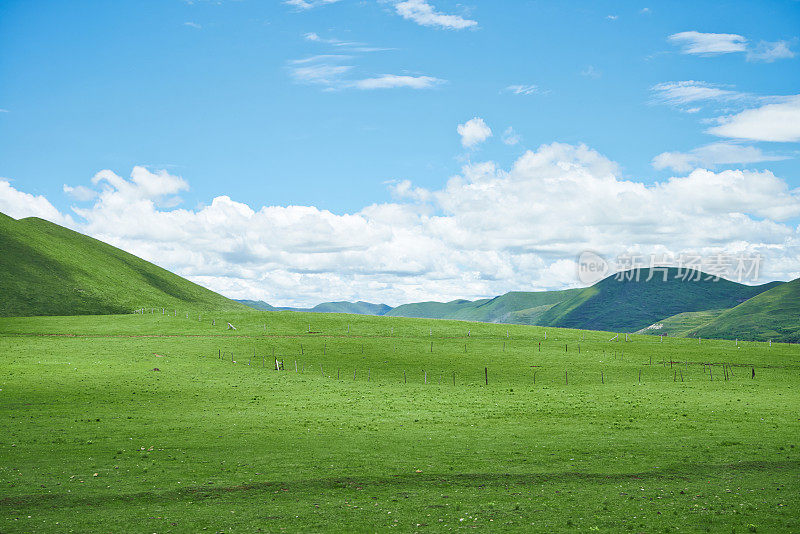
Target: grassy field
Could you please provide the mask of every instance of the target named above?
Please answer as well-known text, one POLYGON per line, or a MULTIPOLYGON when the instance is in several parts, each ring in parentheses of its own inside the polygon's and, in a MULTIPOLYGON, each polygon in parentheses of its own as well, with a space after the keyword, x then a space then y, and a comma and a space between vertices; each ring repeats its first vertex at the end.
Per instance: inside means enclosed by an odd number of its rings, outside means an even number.
POLYGON ((726 311, 726 309, 711 310, 692 312, 684 312, 664 319, 655 324, 640 330, 637 333, 655 335, 664 335, 672 337, 686 337, 695 330, 718 317, 726 311))
POLYGON ((800 278, 777 286, 723 313, 689 333, 691 335, 708 337, 747 338, 761 341, 778 340, 794 343, 800 342, 800 278))
POLYGON ((17 318, 0 318, 0 532, 163 532, 430 531, 472 529, 482 531, 763 532, 800 531, 800 349, 797 345, 695 340, 621 335, 549 328, 414 319, 280 312, 178 313, 174 314, 17 318), (272 352, 285 363, 285 371, 273 371, 272 352))

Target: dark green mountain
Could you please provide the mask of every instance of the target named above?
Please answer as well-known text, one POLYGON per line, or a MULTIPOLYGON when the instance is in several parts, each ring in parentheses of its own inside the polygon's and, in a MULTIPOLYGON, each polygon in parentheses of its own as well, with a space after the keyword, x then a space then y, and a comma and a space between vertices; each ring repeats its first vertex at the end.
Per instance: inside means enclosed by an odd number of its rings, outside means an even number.
POLYGON ((588 288, 583 289, 570 298, 556 304, 541 315, 538 320, 539 325, 624 332, 634 332, 678 313, 731 308, 779 284, 775 282, 758 286, 749 286, 723 279, 709 280, 705 274, 699 280, 678 278, 678 269, 670 267, 667 271, 667 280, 663 281, 663 274, 659 270, 649 281, 650 269, 640 269, 637 277, 636 272, 619 280, 613 275, 588 288))
POLYGON ((490 299, 482 299, 474 301, 462 300, 457 300, 445 303, 437 302, 427 302, 408 304, 399 306, 386 313, 387 316, 450 319, 501 323, 524 324, 538 324, 540 316, 553 306, 582 291, 578 289, 571 290, 531 292, 512 292, 490 299))

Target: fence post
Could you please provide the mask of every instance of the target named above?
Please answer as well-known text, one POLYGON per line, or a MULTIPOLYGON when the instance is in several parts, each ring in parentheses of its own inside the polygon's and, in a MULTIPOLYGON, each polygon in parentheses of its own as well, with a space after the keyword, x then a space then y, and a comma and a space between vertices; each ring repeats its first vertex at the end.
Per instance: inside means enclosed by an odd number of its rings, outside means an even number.
POLYGON ((488 367, 485 367, 485 385, 489 386, 488 385, 488 367))

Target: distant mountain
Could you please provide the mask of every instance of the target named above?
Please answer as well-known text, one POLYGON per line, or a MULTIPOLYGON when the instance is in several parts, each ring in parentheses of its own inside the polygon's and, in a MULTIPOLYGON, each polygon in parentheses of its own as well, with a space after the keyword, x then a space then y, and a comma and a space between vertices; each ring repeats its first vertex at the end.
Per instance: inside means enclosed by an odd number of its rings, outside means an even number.
POLYGON ((650 269, 640 269, 609 277, 587 288, 556 291, 524 292, 510 292, 491 299, 418 302, 401 305, 395 308, 365 303, 334 302, 321 304, 310 309, 288 308, 275 308, 264 302, 240 301, 258 309, 345 313, 357 313, 398 317, 445 319, 561 327, 621 332, 666 333, 682 336, 728 310, 763 292, 781 285, 779 281, 757 286, 750 286, 722 279, 715 279, 703 274, 682 279, 677 268, 666 269, 666 279, 661 268, 650 276, 650 269), (657 322, 666 330, 646 329, 657 322))
POLYGON ((579 288, 570 290, 531 292, 512 292, 490 299, 482 299, 474 301, 462 300, 457 300, 445 303, 437 302, 426 302, 409 304, 398 306, 385 314, 388 316, 449 319, 501 323, 524 324, 537 324, 541 315, 553 306, 567 299, 581 291, 579 288))
POLYGON ((354 303, 350 302, 340 301, 338 302, 328 302, 320 304, 310 309, 309 311, 319 313, 344 313, 364 315, 374 315, 379 316, 384 315, 393 308, 385 304, 376 304, 360 301, 354 303))
POLYGON ((0 316, 67 315, 128 313, 140 307, 165 307, 171 309, 245 309, 242 305, 133 255, 100 241, 38 218, 28 218, 17 220, 0 213, 0 316))
POLYGON ((626 276, 611 276, 588 288, 582 289, 570 298, 555 305, 543 313, 537 320, 540 325, 609 331, 632 332, 642 329, 660 320, 680 313, 731 308, 781 283, 775 282, 757 286, 750 286, 722 279, 708 280, 704 274, 697 281, 694 276, 686 280, 680 279, 678 268, 669 268, 664 282, 662 271, 654 272, 650 281, 650 269, 629 270, 626 276))
POLYGON ((236 299, 236 301, 252 308, 263 311, 279 311, 283 309, 277 308, 272 306, 264 301, 260 301, 241 299, 236 299))
POLYGON ((263 301, 243 300, 237 300, 241 303, 256 309, 266 311, 290 311, 320 313, 344 313, 364 315, 372 315, 381 316, 393 308, 384 304, 375 304, 361 301, 355 302, 349 302, 343 301, 322 303, 310 308, 275 307, 263 301))
POLYGON ((800 278, 790 282, 778 285, 733 308, 726 311, 702 326, 691 331, 688 335, 709 338, 745 339, 760 341, 770 340, 795 343, 800 342, 800 278))

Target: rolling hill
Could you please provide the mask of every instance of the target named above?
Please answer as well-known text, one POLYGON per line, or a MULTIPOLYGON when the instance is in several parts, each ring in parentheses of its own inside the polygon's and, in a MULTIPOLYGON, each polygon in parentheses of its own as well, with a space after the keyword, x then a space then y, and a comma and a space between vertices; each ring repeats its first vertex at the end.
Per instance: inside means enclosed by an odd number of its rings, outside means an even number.
POLYGON ((709 338, 745 339, 759 341, 766 341, 770 340, 795 343, 800 342, 800 278, 790 282, 776 286, 731 309, 724 312, 702 326, 691 331, 688 335, 709 338))
POLYGON ((271 305, 263 301, 245 300, 238 300, 236 301, 258 310, 267 311, 290 311, 320 313, 343 313, 352 314, 381 316, 393 308, 385 304, 377 304, 360 301, 356 302, 339 301, 322 303, 317 305, 312 308, 276 307, 271 305))
MULTIPOLYGON (((758 286, 749 286, 726 280, 705 280, 705 275, 699 280, 680 280, 677 269, 668 269, 666 282, 659 271, 650 281, 650 269, 641 269, 639 274, 623 277, 611 276, 587 288, 558 291, 530 292, 511 292, 495 298, 474 301, 458 300, 447 302, 425 302, 401 305, 384 314, 391 316, 466 320, 628 332, 641 330, 658 321, 682 313, 726 309, 731 308, 760 293, 775 287, 780 281, 758 286)), ((683 330, 702 324, 696 321, 683 330)))
POLYGON ((38 218, 28 218, 17 220, 0 213, 0 316, 69 315, 128 313, 139 307, 153 307, 207 309, 247 309, 242 305, 133 255, 98 240, 38 218))
POLYGON ((474 301, 462 300, 457 300, 445 303, 437 302, 427 302, 408 304, 399 306, 386 313, 386 316, 468 320, 475 321, 499 323, 526 324, 538 324, 539 317, 551 307, 568 299, 582 290, 576 289, 557 291, 523 292, 516 291, 507 293, 491 299, 482 299, 474 301))
POLYGON ((583 289, 570 298, 555 305, 543 313, 538 320, 539 325, 627 332, 635 332, 655 323, 660 320, 680 313, 731 308, 782 283, 774 282, 757 286, 750 286, 722 279, 708 281, 704 275, 698 280, 683 280, 678 277, 678 268, 669 268, 665 282, 660 271, 650 279, 650 269, 640 269, 638 275, 620 277, 611 276, 588 288, 583 289))
POLYGON ((726 311, 726 309, 720 309, 718 310, 708 310, 693 312, 683 312, 661 320, 651 325, 636 332, 637 334, 664 335, 674 337, 688 337, 690 333, 714 319, 726 311))

